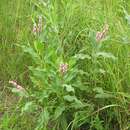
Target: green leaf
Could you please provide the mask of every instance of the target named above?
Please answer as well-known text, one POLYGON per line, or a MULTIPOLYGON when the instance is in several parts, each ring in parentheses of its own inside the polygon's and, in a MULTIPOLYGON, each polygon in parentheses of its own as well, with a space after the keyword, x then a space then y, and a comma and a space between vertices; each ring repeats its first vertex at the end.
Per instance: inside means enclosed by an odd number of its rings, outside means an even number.
POLYGON ((23 108, 22 106, 22 113, 20 114, 23 114, 25 112, 33 112, 34 109, 35 111, 36 105, 35 106, 33 102, 27 102, 23 108))
POLYGON ((118 59, 113 55, 113 54, 105 52, 97 52, 96 55, 96 57, 98 57, 102 56, 104 58, 110 58, 114 60, 118 59))
POLYGON ((41 54, 43 53, 44 48, 44 44, 40 42, 36 41, 34 42, 34 46, 37 52, 41 54))
POLYGON ((128 24, 130 24, 130 16, 126 10, 124 10, 125 16, 126 21, 127 19, 128 24))
POLYGON ((89 37, 91 41, 91 43, 94 48, 97 47, 96 40, 96 32, 94 30, 90 30, 89 35, 89 37))
POLYGON ((22 46, 21 46, 24 52, 30 54, 30 55, 34 61, 35 61, 39 60, 39 56, 38 55, 34 50, 32 47, 22 46))
POLYGON ((59 121, 61 128, 61 130, 67 130, 68 122, 67 117, 66 119, 66 114, 62 115, 60 118, 60 123, 59 121))
POLYGON ((103 69, 99 69, 99 71, 101 74, 105 74, 107 72, 103 69))
POLYGON ((63 87, 65 87, 67 92, 75 92, 73 87, 70 85, 64 84, 63 87))
POLYGON ((89 59, 90 61, 91 57, 89 55, 85 54, 76 54, 75 57, 77 59, 82 59, 80 60, 89 59))
POLYGON ((49 120, 49 113, 47 108, 44 108, 44 112, 41 114, 43 114, 42 117, 42 121, 46 123, 47 124, 49 120))
POLYGON ((82 108, 86 106, 86 105, 83 104, 80 100, 76 99, 75 98, 75 102, 72 103, 71 106, 72 107, 76 109, 82 108))
POLYGON ((110 98, 115 97, 111 94, 107 93, 105 93, 103 89, 99 87, 97 87, 93 89, 97 94, 96 93, 95 98, 110 98))
POLYGON ((24 111, 28 111, 31 106, 32 106, 33 102, 27 102, 23 108, 21 109, 24 111))
POLYGON ((89 73, 82 70, 78 70, 78 72, 80 75, 84 75, 89 76, 89 73))
POLYGON ((20 90, 16 88, 13 88, 12 91, 14 93, 21 97, 28 97, 28 93, 24 90, 20 90))
POLYGON ((38 125, 35 130, 40 130, 46 128, 49 120, 50 118, 49 117, 49 113, 47 108, 45 107, 43 112, 41 113, 38 121, 38 125))
POLYGON ((97 94, 96 93, 95 98, 104 98, 102 99, 107 98, 113 98, 114 96, 110 94, 106 93, 99 93, 101 94, 97 94))
POLYGON ((101 120, 100 119, 98 115, 97 114, 95 118, 91 123, 92 127, 93 127, 97 130, 97 129, 100 130, 104 130, 103 125, 103 121, 101 120))
POLYGON ((103 89, 101 87, 97 87, 93 89, 95 92, 103 94, 101 93, 104 93, 103 89))
POLYGON ((77 108, 75 109, 81 108, 85 106, 81 101, 74 96, 66 95, 65 97, 64 95, 64 100, 67 100, 65 101, 71 102, 71 107, 73 108, 77 108))
POLYGON ((28 53, 32 56, 34 57, 38 57, 37 53, 36 53, 32 47, 30 47, 22 46, 24 52, 28 53))
POLYGON ((58 106, 55 110, 54 118, 56 119, 60 116, 61 116, 65 109, 65 107, 63 103, 62 105, 58 106))
POLYGON ((75 101, 76 97, 74 96, 66 95, 65 97, 64 95, 64 100, 67 100, 65 101, 71 102, 75 101))
POLYGON ((76 63, 76 61, 74 57, 71 57, 69 60, 68 65, 69 63, 69 67, 73 67, 76 63))

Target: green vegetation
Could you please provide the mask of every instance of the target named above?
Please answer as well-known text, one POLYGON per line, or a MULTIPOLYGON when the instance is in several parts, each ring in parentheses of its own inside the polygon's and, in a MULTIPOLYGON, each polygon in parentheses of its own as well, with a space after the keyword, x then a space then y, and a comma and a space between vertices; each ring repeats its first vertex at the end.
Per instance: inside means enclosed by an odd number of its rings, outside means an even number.
POLYGON ((1 51, 0 60, 0 130, 130 130, 130 45, 130 1, 126 0, 9 0, 0 0, 0 53, 1 51))

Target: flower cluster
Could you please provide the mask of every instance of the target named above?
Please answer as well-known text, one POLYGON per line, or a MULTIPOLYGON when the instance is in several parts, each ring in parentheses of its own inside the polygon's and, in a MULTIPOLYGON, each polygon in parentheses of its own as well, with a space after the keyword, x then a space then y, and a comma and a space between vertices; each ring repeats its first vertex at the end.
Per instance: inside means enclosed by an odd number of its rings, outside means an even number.
POLYGON ((67 63, 63 63, 61 64, 60 65, 59 70, 61 74, 63 74, 67 72, 68 70, 68 64, 67 63))
POLYGON ((24 90, 24 88, 18 84, 17 83, 17 82, 12 80, 10 81, 9 82, 9 83, 16 87, 17 90, 22 91, 24 90))
POLYGON ((104 26, 102 31, 101 32, 97 32, 96 35, 96 41, 99 42, 104 38, 105 38, 107 31, 108 33, 109 25, 108 24, 104 24, 106 25, 104 26))
POLYGON ((37 27, 36 23, 34 23, 32 32, 33 32, 34 35, 38 34, 37 33, 37 27))
POLYGON ((32 29, 34 35, 39 34, 41 31, 42 33, 42 17, 40 16, 39 15, 38 24, 34 23, 33 27, 33 31, 32 29))

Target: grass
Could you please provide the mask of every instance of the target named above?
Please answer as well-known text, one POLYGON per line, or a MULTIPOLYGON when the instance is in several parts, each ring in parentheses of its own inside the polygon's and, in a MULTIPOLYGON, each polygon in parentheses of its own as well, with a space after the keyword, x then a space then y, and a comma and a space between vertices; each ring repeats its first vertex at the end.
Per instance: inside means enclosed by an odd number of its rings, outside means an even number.
POLYGON ((129 122, 130 90, 130 52, 130 45, 130 2, 125 0, 82 0, 78 1, 70 0, 50 0, 46 1, 28 0, 10 0, 0 0, 0 38, 1 44, 0 49, 1 53, 0 58, 0 103, 0 130, 7 130, 73 130, 129 130, 130 128, 129 122), (102 31, 105 23, 109 25, 109 30, 103 39, 99 42, 96 41, 96 34, 98 31, 102 31), (38 34, 34 36, 32 32, 33 25, 35 22, 38 26, 38 19, 40 15, 42 18, 42 31, 38 34), (15 80, 25 88, 19 91, 14 87, 7 82, 10 80, 15 80), (60 64, 68 67, 63 72, 62 68, 59 69, 60 64))

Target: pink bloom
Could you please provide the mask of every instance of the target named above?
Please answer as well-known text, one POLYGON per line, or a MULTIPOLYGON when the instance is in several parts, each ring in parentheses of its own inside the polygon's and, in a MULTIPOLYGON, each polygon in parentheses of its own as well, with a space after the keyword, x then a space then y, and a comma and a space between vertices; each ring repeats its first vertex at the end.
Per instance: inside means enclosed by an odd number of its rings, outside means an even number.
POLYGON ((11 81, 13 80, 9 81, 9 83, 15 86, 17 85, 16 81, 11 81))
POLYGON ((37 29, 37 31, 39 34, 42 30, 42 17, 40 15, 39 18, 37 29))
POLYGON ((8 82, 17 88, 16 89, 20 90, 21 91, 25 89, 21 86, 19 85, 18 85, 16 81, 11 80, 11 81, 8 82))
POLYGON ((67 72, 68 70, 68 64, 64 63, 62 64, 60 64, 60 69, 59 67, 60 73, 62 73, 63 74, 67 72))
POLYGON ((101 32, 97 32, 96 35, 96 41, 100 41, 102 37, 102 33, 101 32))
POLYGON ((104 38, 105 38, 107 31, 108 33, 109 25, 107 24, 102 28, 104 29, 100 32, 97 32, 96 35, 96 41, 99 42, 104 38))
POLYGON ((36 23, 34 23, 32 33, 33 31, 34 36, 35 35, 41 32, 42 32, 42 17, 40 15, 39 17, 37 25, 36 23))
POLYGON ((34 35, 38 34, 37 33, 37 27, 36 23, 35 22, 33 26, 33 30, 32 30, 34 35))

